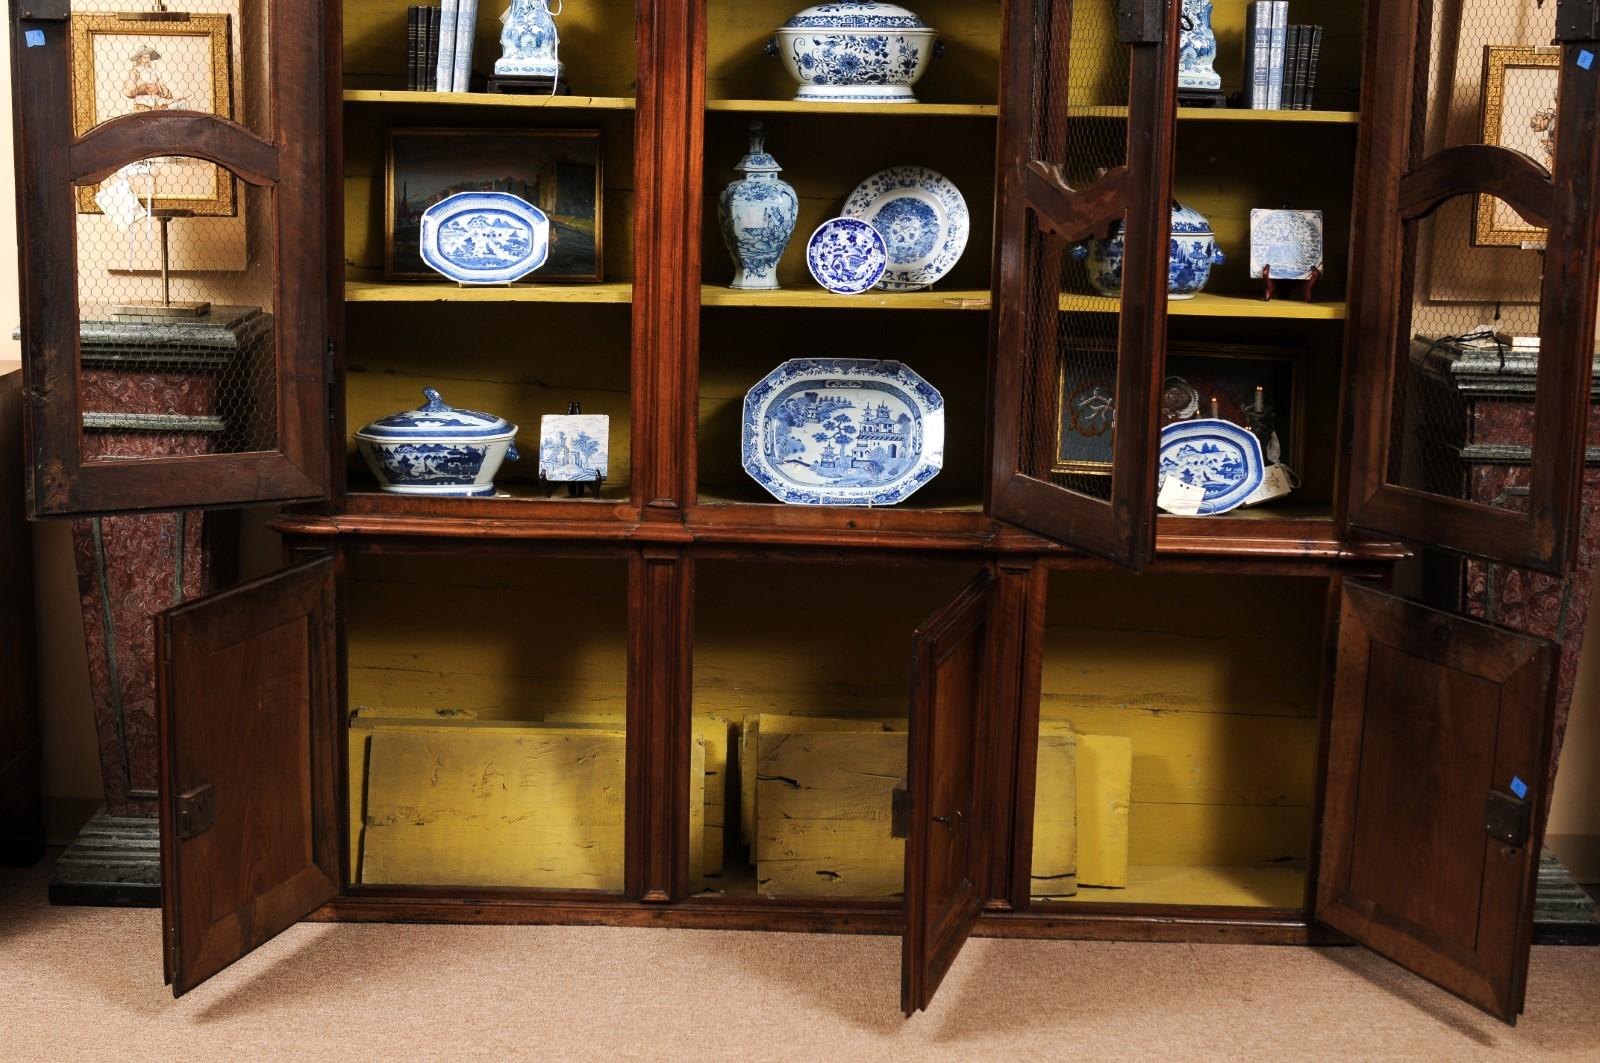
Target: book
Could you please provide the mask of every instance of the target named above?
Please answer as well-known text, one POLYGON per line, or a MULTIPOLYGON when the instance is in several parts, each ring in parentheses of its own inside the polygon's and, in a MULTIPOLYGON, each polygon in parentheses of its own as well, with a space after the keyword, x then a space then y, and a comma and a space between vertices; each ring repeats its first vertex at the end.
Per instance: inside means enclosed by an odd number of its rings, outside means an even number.
POLYGON ((458 0, 442 0, 440 9, 439 44, 436 66, 436 91, 447 92, 452 91, 455 65, 454 56, 458 4, 458 0))
POLYGON ((426 51, 422 66, 424 76, 423 84, 419 87, 425 91, 437 91, 437 70, 440 41, 440 11, 438 7, 424 7, 426 44, 426 51))
POLYGON ((1303 109, 1314 109, 1316 77, 1324 28, 1319 25, 1310 27, 1312 31, 1308 49, 1306 67, 1306 82, 1302 93, 1303 109))
POLYGON ((458 0, 457 9, 452 87, 454 92, 467 92, 471 90, 470 85, 478 0, 458 0))
POLYGON ((1270 43, 1271 29, 1270 0, 1253 0, 1247 8, 1244 42, 1244 68, 1243 87, 1246 106, 1252 109, 1265 109, 1267 105, 1267 77, 1270 66, 1270 43))
POLYGON ((1288 0, 1271 0, 1271 26, 1268 83, 1268 109, 1283 109, 1283 78, 1284 72, 1288 0))
POLYGON ((1298 50, 1301 27, 1292 23, 1285 28, 1285 52, 1282 89, 1282 109, 1294 109, 1296 105, 1295 98, 1295 87, 1299 55, 1298 50))
POLYGON ((405 87, 408 91, 414 91, 417 87, 417 79, 419 64, 419 31, 420 9, 416 4, 407 7, 407 39, 405 87))

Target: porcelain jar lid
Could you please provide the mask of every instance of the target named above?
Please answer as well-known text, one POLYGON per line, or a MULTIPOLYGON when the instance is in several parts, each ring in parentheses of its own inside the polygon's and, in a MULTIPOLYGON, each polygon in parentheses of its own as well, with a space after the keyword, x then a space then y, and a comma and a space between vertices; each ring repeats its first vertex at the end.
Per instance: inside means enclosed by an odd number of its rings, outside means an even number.
POLYGON ((424 390, 425 404, 414 410, 397 412, 370 423, 356 433, 358 438, 386 442, 426 440, 490 441, 514 436, 518 428, 501 416, 451 407, 443 401, 438 391, 430 387, 424 390))
POLYGON ((764 124, 759 121, 752 121, 749 126, 750 138, 748 153, 733 167, 736 172, 750 174, 775 174, 783 170, 772 155, 765 150, 764 124))
POLYGON ((825 3, 810 7, 793 16, 785 25, 784 29, 881 29, 922 30, 930 28, 920 18, 908 10, 895 4, 859 0, 855 2, 825 3))

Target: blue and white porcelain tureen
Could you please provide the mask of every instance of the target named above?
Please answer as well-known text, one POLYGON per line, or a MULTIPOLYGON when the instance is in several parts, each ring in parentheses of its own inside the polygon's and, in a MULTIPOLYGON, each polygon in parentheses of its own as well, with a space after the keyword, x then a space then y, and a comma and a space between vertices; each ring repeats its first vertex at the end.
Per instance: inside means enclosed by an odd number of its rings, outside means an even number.
POLYGON ((494 477, 504 459, 519 460, 513 441, 519 428, 502 417, 445 405, 437 389, 424 389, 425 405, 414 410, 398 412, 368 424, 356 433, 357 446, 386 492, 443 496, 491 496, 495 494, 494 477))
POLYGON ((895 4, 857 0, 853 2, 826 3, 803 9, 778 30, 768 50, 781 56, 800 87, 795 100, 832 102, 915 103, 912 87, 923 74, 934 52, 938 33, 910 11, 895 4))
MULTIPOLYGON (((1190 299, 1206 286, 1212 266, 1221 264, 1225 258, 1217 243, 1209 220, 1199 212, 1174 201, 1171 210, 1169 274, 1169 299, 1190 299)), ((1073 256, 1085 262, 1089 283, 1102 296, 1119 296, 1122 286, 1124 239, 1120 221, 1113 228, 1110 237, 1104 240, 1091 240, 1074 248, 1073 256)))

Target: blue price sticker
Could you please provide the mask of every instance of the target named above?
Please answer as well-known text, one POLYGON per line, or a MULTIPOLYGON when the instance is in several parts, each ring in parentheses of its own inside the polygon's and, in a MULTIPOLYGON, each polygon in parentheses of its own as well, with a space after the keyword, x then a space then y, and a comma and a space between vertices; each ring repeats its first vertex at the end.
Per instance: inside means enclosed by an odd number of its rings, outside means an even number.
POLYGON ((1594 61, 1594 53, 1586 49, 1579 51, 1576 61, 1578 66, 1582 69, 1586 71, 1590 69, 1594 61))
POLYGON ((1514 776, 1510 784, 1510 789, 1519 800, 1524 799, 1528 793, 1529 787, 1519 776, 1514 776))
POLYGON ((43 30, 32 29, 25 31, 24 36, 26 47, 40 47, 46 45, 46 38, 43 30))

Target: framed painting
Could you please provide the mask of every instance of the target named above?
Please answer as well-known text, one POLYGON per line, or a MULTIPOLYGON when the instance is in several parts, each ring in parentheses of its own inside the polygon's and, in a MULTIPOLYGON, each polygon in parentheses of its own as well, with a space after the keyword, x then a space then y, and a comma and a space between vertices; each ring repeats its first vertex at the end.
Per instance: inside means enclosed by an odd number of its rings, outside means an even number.
MULTIPOLYGON (((1275 459, 1295 467, 1303 464, 1304 442, 1301 431, 1304 415, 1301 368, 1305 353, 1288 348, 1172 342, 1168 348, 1162 400, 1157 411, 1162 427, 1174 421, 1216 416, 1256 431, 1262 438, 1277 437, 1279 454, 1275 459)), ((1114 378, 1111 374, 1078 373, 1069 363, 1059 377, 1057 448, 1051 471, 1057 475, 1111 475, 1115 425, 1114 378)))
POLYGON ((550 253, 545 265, 527 279, 534 281, 598 281, 603 279, 603 188, 601 135, 599 130, 545 130, 424 128, 390 129, 387 142, 385 209, 385 276, 391 279, 440 279, 422 260, 420 248, 421 214, 431 205, 453 194, 466 191, 500 191, 514 194, 542 210, 550 220, 550 253))
MULTIPOLYGON (((132 114, 189 111, 233 119, 230 16, 223 14, 190 14, 160 11, 147 13, 74 13, 71 20, 72 107, 75 134, 81 136, 105 122, 132 114)), ((126 192, 150 209, 206 216, 233 216, 236 210, 234 177, 224 168, 197 158, 163 155, 126 168, 103 184, 123 182, 126 192)), ((96 198, 100 185, 77 188, 79 213, 102 213, 96 198)))
MULTIPOLYGON (((1548 169, 1552 166, 1555 149, 1556 114, 1560 73, 1560 49, 1528 46, 1488 46, 1485 50, 1482 109, 1482 139, 1485 144, 1501 146, 1521 152, 1548 169)), ((1472 244, 1483 247, 1541 245, 1545 242, 1545 229, 1528 224, 1514 209, 1492 195, 1479 194, 1474 221, 1472 244)))

